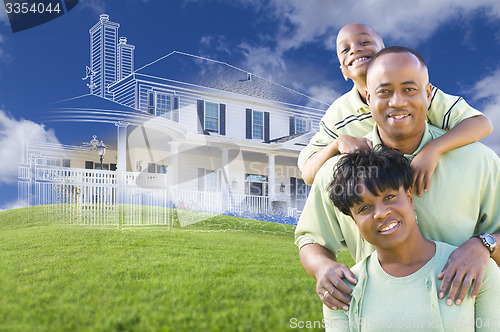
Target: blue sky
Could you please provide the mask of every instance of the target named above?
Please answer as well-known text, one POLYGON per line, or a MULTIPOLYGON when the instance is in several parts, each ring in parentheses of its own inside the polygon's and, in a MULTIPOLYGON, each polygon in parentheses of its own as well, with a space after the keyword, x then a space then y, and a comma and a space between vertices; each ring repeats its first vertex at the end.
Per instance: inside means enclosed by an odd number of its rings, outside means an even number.
POLYGON ((363 22, 372 25, 383 37, 386 45, 403 45, 412 47, 421 52, 428 62, 431 82, 448 93, 463 96, 471 105, 485 113, 492 121, 496 129, 484 142, 500 153, 500 65, 500 2, 496 0, 423 0, 417 1, 379 0, 336 1, 326 0, 148 0, 80 0, 79 4, 68 13, 50 22, 31 29, 16 33, 11 33, 3 2, 0 6, 0 209, 16 207, 17 197, 17 163, 20 159, 22 140, 29 140, 79 144, 114 128, 95 125, 85 127, 70 123, 51 122, 42 109, 48 103, 88 93, 85 83, 81 78, 85 76, 85 66, 89 64, 89 30, 99 19, 100 14, 107 13, 112 21, 120 24, 119 33, 135 46, 135 63, 136 69, 175 50, 223 61, 302 92, 329 103, 350 89, 352 84, 343 80, 335 54, 335 37, 340 27, 351 22, 363 22))

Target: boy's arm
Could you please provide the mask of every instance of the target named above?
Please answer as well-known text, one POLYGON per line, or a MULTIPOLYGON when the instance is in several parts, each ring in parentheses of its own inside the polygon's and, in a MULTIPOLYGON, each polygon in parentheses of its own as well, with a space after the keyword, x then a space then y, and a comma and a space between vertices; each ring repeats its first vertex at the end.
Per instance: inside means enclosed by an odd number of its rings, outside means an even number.
POLYGON ((372 149, 372 143, 368 139, 362 138, 358 138, 348 135, 341 135, 336 139, 334 140, 325 147, 312 155, 305 161, 302 171, 302 176, 305 183, 310 186, 313 182, 317 172, 325 162, 333 156, 342 153, 351 153, 358 150, 372 149))
POLYGON ((427 143, 424 147, 414 158, 411 163, 412 168, 415 170, 414 181, 415 190, 417 195, 421 196, 423 191, 428 190, 431 177, 438 163, 440 157, 443 153, 479 140, 485 137, 491 133, 493 129, 493 125, 487 117, 482 115, 471 117, 463 120, 443 135, 427 143))

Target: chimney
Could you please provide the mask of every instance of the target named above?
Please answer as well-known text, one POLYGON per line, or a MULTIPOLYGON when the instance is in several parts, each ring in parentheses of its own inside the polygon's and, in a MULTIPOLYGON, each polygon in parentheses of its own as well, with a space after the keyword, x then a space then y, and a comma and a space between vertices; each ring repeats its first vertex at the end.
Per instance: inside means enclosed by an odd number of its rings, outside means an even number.
POLYGON ((105 14, 101 14, 100 16, 100 20, 101 22, 108 21, 109 21, 109 15, 105 14))

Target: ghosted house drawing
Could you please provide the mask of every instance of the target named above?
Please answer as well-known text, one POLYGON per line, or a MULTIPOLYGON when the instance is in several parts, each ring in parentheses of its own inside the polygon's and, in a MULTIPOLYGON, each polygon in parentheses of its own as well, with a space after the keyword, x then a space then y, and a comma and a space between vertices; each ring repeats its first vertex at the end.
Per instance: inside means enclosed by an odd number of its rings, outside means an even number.
MULTIPOLYGON (((127 39, 118 35, 119 24, 109 21, 109 16, 104 14, 90 30, 90 67, 86 68, 90 94, 58 103, 60 109, 85 111, 89 118, 110 116, 121 123, 122 143, 118 142, 125 156, 120 157, 120 151, 111 152, 103 172, 123 171, 129 174, 140 174, 144 177, 163 178, 174 193, 172 198, 177 207, 220 213, 228 212, 239 214, 247 212, 260 213, 276 212, 296 216, 303 208, 308 192, 297 166, 297 158, 300 151, 310 139, 328 105, 291 89, 225 63, 177 51, 172 52, 138 69, 134 67, 134 46, 127 43, 127 39)), ((98 168, 98 160, 82 160, 78 162, 64 161, 66 166, 73 167, 98 168)))

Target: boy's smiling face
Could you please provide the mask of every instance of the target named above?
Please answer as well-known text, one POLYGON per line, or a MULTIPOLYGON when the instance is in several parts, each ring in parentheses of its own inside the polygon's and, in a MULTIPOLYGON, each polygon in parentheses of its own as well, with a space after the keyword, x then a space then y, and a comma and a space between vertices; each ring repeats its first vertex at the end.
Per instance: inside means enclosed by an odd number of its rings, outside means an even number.
POLYGON ((369 62, 371 57, 384 47, 383 41, 377 33, 370 27, 366 25, 357 23, 353 23, 347 25, 342 28, 337 36, 337 55, 340 63, 340 67, 345 79, 351 78, 352 80, 361 79, 365 80, 366 78, 367 63, 369 62))

